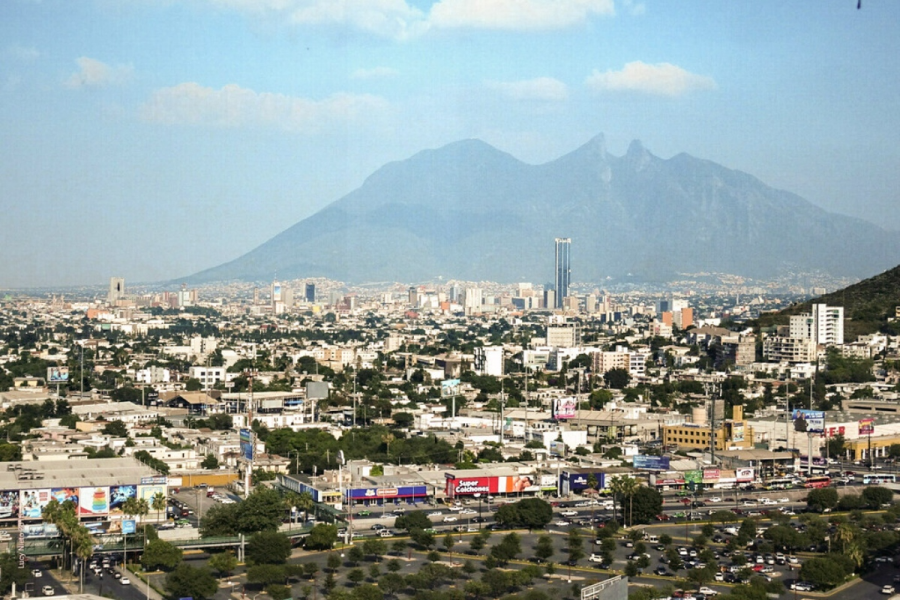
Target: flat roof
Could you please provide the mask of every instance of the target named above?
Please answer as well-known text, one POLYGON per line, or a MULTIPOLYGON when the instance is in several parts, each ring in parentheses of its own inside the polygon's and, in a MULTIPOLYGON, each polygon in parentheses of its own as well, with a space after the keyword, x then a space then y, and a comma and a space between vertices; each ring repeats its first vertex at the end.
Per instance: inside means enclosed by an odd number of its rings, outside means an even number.
POLYGON ((0 467, 0 490, 71 487, 102 487, 118 485, 138 485, 143 477, 159 476, 158 472, 133 458, 125 458, 61 460, 49 461, 23 461, 3 463, 7 468, 0 467))

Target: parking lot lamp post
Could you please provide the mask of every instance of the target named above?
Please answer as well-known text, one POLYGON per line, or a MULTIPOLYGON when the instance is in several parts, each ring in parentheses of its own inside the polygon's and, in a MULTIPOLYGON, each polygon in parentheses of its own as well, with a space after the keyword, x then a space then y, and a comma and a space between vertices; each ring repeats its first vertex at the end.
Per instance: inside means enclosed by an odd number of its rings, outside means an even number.
POLYGON ((476 493, 475 492, 474 497, 478 499, 479 505, 479 530, 483 529, 482 528, 482 497, 481 493, 476 493))

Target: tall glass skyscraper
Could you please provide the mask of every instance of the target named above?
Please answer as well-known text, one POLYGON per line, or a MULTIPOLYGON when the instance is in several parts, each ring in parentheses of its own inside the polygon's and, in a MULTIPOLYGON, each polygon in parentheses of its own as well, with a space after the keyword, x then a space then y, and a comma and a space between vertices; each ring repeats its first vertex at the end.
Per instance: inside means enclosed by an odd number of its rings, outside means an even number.
POLYGON ((568 291, 571 273, 570 262, 571 238, 555 238, 555 267, 556 271, 555 280, 555 308, 562 308, 564 298, 568 296, 568 291))

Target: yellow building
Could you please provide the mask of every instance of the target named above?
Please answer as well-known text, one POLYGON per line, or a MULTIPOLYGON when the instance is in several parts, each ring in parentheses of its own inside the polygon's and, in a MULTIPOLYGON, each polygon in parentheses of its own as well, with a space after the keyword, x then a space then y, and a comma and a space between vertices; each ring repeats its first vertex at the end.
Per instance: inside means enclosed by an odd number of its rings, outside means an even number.
MULTIPOLYGON (((719 451, 738 449, 753 449, 753 428, 743 419, 742 406, 733 406, 733 413, 734 418, 723 422, 714 431, 715 449, 719 451)), ((663 442, 666 447, 677 447, 681 449, 696 449, 701 450, 710 448, 711 427, 707 424, 687 423, 678 425, 668 425, 663 427, 663 442)))

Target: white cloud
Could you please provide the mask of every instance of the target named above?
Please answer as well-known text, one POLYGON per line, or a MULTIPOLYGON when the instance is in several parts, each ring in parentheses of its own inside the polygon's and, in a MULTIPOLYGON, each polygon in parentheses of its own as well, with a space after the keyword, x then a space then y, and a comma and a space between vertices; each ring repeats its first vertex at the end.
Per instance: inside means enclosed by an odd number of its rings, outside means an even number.
POLYGON ((558 29, 581 24, 593 16, 612 16, 615 12, 613 0, 441 0, 432 6, 430 14, 430 21, 433 26, 443 28, 470 28, 516 30, 541 30, 558 29))
POLYGON ((259 127, 306 133, 314 133, 336 124, 342 124, 359 119, 366 120, 385 111, 388 103, 380 97, 369 95, 336 94, 319 101, 276 93, 258 92, 232 84, 216 89, 205 87, 193 82, 189 82, 156 90, 140 110, 141 117, 147 121, 172 125, 182 124, 224 128, 259 127))
POLYGON ((397 70, 389 67, 380 66, 369 69, 364 69, 362 68, 358 69, 351 74, 351 78, 356 79, 382 79, 396 77, 399 73, 397 70))
POLYGON ((432 27, 447 29, 469 28, 531 31, 557 29, 583 24, 592 16, 612 16, 615 12, 614 0, 439 0, 432 5, 428 15, 405 0, 205 0, 214 6, 245 13, 257 18, 270 19, 293 25, 340 26, 395 40, 406 40, 422 35, 432 27))
POLYGON ((636 2, 633 0, 623 0, 623 6, 630 15, 637 16, 641 16, 646 14, 646 7, 644 3, 640 2, 636 2))
POLYGON ((495 90, 512 99, 518 100, 564 101, 568 96, 568 90, 565 84, 556 79, 548 77, 542 77, 529 80, 510 82, 487 82, 488 87, 495 90))
POLYGON ((626 63, 622 70, 618 71, 609 70, 603 73, 596 70, 586 78, 585 85, 596 91, 625 91, 667 96, 679 96, 695 90, 708 90, 716 88, 716 83, 712 78, 691 73, 678 66, 669 63, 647 64, 640 61, 626 63))
POLYGON ((207 0, 214 5, 236 10, 258 17, 275 19, 294 25, 333 25, 342 26, 383 37, 402 40, 419 35, 427 28, 424 14, 418 9, 409 5, 405 0, 207 0))
POLYGON ((103 87, 109 85, 121 83, 131 78, 133 71, 133 67, 129 65, 110 66, 98 60, 86 57, 80 57, 76 61, 80 69, 72 74, 64 83, 66 87, 76 89, 88 87, 103 87))
POLYGON ((26 62, 30 62, 38 59, 42 55, 35 47, 31 46, 27 47, 16 44, 7 48, 6 53, 9 56, 19 61, 26 62))

